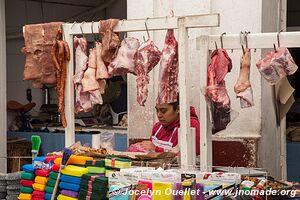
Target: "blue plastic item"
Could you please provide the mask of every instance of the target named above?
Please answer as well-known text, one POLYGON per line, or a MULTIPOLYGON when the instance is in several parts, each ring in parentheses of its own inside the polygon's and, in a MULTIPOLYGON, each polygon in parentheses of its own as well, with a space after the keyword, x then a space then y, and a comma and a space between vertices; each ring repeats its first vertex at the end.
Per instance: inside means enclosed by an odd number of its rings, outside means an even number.
POLYGON ((38 156, 40 157, 37 157, 33 160, 35 161, 39 161, 44 162, 46 157, 42 156, 38 156))
POLYGON ((80 185, 78 184, 74 184, 61 181, 59 184, 59 188, 67 190, 71 190, 77 192, 80 190, 80 185))
POLYGON ((61 175, 60 180, 64 182, 76 184, 80 184, 81 182, 81 178, 67 175, 62 174, 64 175, 61 175))
MULTIPOLYGON (((51 200, 52 194, 48 193, 44 193, 46 194, 44 196, 45 200, 51 200)), ((57 196, 53 199, 57 200, 57 196)))
POLYGON ((27 165, 23 165, 22 170, 23 168, 23 171, 30 173, 34 173, 35 171, 35 169, 34 169, 32 164, 25 164, 27 165))

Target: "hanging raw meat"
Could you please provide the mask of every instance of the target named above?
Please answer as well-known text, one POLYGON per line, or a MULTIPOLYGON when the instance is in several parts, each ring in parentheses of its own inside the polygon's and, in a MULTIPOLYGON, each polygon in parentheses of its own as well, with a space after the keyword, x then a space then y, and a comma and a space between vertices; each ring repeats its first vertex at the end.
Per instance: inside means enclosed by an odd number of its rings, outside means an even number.
POLYGON ((92 110, 92 103, 90 99, 90 96, 89 92, 84 92, 83 89, 82 84, 81 82, 84 75, 85 70, 87 69, 88 63, 88 58, 86 54, 87 48, 87 42, 85 38, 77 38, 75 35, 74 39, 75 55, 75 72, 74 81, 76 94, 75 105, 75 111, 76 113, 84 111, 87 112, 92 110))
POLYGON ((138 39, 131 37, 127 38, 123 38, 125 39, 122 41, 120 49, 118 51, 117 57, 112 61, 108 67, 108 71, 110 76, 120 76, 125 75, 128 73, 132 73, 136 75, 136 74, 134 70, 135 63, 134 62, 134 56, 140 44, 138 39))
POLYGON ((156 102, 158 104, 177 102, 178 84, 178 69, 179 71, 178 64, 178 44, 176 40, 174 35, 174 31, 170 28, 167 32, 165 40, 165 45, 163 50, 162 51, 162 57, 160 63, 159 79, 159 83, 158 96, 156 102))
POLYGON ((97 67, 96 72, 96 77, 97 81, 99 79, 105 79, 109 78, 107 67, 105 65, 102 59, 102 56, 101 58, 103 48, 101 42, 95 42, 96 54, 96 63, 97 67))
POLYGON ((117 19, 109 19, 107 20, 103 20, 99 22, 100 24, 100 29, 99 31, 102 38, 102 43, 103 47, 102 52, 102 58, 106 65, 110 65, 109 64, 116 56, 118 49, 120 45, 120 41, 119 36, 118 34, 113 32, 113 28, 118 24, 119 20, 117 19))
POLYGON ((295 73, 296 72, 298 68, 293 59, 290 53, 287 48, 283 48, 281 47, 276 49, 276 52, 272 51, 268 52, 265 57, 256 63, 256 65, 258 69, 261 74, 271 85, 275 85, 277 83, 284 77, 287 75, 291 75, 295 73))
POLYGON ((149 84, 149 80, 150 78, 148 74, 157 64, 159 61, 161 56, 161 52, 159 51, 158 47, 156 47, 153 41, 149 40, 145 42, 138 48, 134 58, 135 65, 134 70, 137 75, 137 80, 136 78, 137 86, 137 99, 138 103, 143 107, 145 103, 148 95, 148 90, 147 85, 149 84))
POLYGON ((224 79, 227 73, 231 71, 232 67, 232 63, 225 49, 217 49, 212 53, 211 58, 211 62, 208 67, 208 72, 206 92, 206 98, 210 103, 212 118, 213 125, 212 132, 213 134, 219 131, 224 130, 231 119, 230 116, 230 109, 231 111, 230 101, 225 85, 225 81, 224 79))
POLYGON ((23 75, 23 80, 33 80, 33 88, 42 88, 43 84, 48 84, 52 85, 56 84, 56 69, 52 59, 52 47, 56 38, 59 39, 61 38, 60 28, 63 22, 53 22, 51 23, 27 25, 24 26, 24 34, 25 46, 22 51, 26 56, 25 67, 23 75))
POLYGON ((53 61, 56 67, 56 77, 57 83, 56 90, 58 98, 58 111, 60 114, 60 116, 63 127, 66 127, 67 125, 65 114, 64 96, 65 90, 65 84, 67 71, 66 67, 67 63, 70 59, 70 53, 68 45, 65 41, 60 40, 56 40, 54 43, 53 47, 52 56, 53 61))
POLYGON ((253 98, 253 93, 252 88, 250 82, 250 74, 251 58, 251 54, 250 49, 246 48, 244 53, 241 59, 240 66, 240 73, 237 82, 234 87, 234 90, 238 98, 240 98, 240 102, 241 108, 245 108, 250 107, 254 105, 253 98))
POLYGON ((88 67, 84 73, 84 75, 81 81, 81 82, 83 86, 83 90, 84 92, 89 91, 95 90, 99 89, 99 85, 96 79, 96 50, 95 48, 91 48, 90 51, 88 63, 88 67))

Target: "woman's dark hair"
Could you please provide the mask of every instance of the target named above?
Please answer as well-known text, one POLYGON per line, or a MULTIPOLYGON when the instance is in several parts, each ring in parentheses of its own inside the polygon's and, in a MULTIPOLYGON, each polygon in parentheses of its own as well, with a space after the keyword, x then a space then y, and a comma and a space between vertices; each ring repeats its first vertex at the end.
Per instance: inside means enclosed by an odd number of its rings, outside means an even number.
POLYGON ((168 104, 172 105, 174 112, 179 106, 179 94, 177 94, 177 101, 172 103, 170 103, 168 104))

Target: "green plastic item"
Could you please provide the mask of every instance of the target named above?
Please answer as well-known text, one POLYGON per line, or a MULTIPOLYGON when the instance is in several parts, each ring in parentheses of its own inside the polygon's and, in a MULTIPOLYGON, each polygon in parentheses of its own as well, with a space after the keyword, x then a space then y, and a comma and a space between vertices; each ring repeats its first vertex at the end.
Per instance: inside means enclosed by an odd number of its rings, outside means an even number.
POLYGON ((105 161, 103 160, 87 160, 86 163, 87 168, 89 166, 101 167, 105 167, 105 161))
POLYGON ((51 193, 52 195, 54 188, 55 187, 47 186, 46 186, 45 191, 47 193, 51 193))
POLYGON ((22 186, 20 190, 21 193, 31 194, 33 192, 33 188, 32 187, 28 187, 22 186))
POLYGON ((56 180, 58 175, 58 173, 57 172, 53 172, 53 171, 49 173, 49 177, 56 180))
POLYGON ((98 167, 92 166, 88 166, 87 168, 89 172, 90 173, 101 174, 105 173, 105 169, 106 171, 105 167, 98 167))
POLYGON ((34 180, 35 176, 35 174, 31 173, 30 173, 23 171, 21 174, 21 179, 30 180, 34 180))
POLYGON ((48 186, 54 187, 56 182, 56 179, 54 179, 50 178, 47 183, 47 187, 48 186))

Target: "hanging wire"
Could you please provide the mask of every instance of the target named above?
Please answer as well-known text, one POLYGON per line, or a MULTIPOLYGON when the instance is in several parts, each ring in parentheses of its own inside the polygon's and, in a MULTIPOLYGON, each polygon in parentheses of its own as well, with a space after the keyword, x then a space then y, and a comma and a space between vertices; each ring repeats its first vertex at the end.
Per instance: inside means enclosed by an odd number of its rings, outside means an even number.
MULTIPOLYGON (((148 30, 147 23, 146 23, 148 19, 147 17, 144 23, 146 30, 148 38, 147 40, 149 40, 150 39, 150 35, 148 30)), ((146 41, 144 35, 143 37, 144 41, 146 41)))
POLYGON ((94 21, 92 21, 91 26, 91 31, 93 35, 94 39, 94 41, 98 41, 96 36, 93 30, 94 21))

